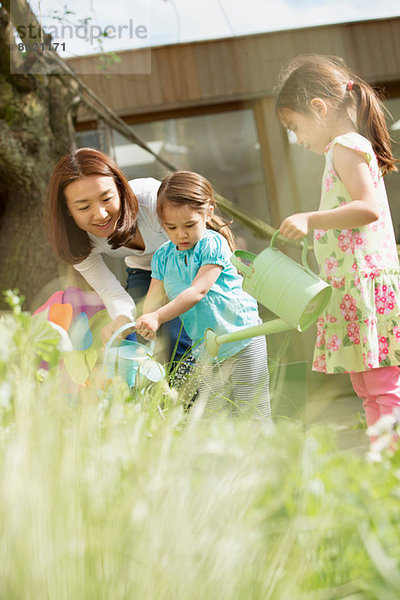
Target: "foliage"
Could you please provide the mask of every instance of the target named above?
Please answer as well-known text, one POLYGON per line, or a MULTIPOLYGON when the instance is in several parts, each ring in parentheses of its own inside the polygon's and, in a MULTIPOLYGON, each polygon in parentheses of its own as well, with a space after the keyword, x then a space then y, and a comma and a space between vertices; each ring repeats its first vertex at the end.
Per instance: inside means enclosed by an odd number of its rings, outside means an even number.
POLYGON ((286 422, 274 427, 239 420, 216 419, 205 422, 195 420, 181 409, 178 394, 164 381, 131 391, 116 377, 109 388, 98 392, 95 379, 86 387, 71 385, 62 368, 54 332, 43 323, 33 329, 31 316, 22 312, 16 294, 8 293, 13 312, 0 318, 0 531, 0 597, 10 599, 38 598, 90 600, 138 598, 164 600, 244 599, 249 600, 392 600, 400 596, 400 549, 398 517, 400 474, 398 454, 384 455, 380 464, 337 450, 332 429, 319 426, 305 432, 297 422, 286 422), (43 357, 49 362, 49 369, 37 377, 43 357))

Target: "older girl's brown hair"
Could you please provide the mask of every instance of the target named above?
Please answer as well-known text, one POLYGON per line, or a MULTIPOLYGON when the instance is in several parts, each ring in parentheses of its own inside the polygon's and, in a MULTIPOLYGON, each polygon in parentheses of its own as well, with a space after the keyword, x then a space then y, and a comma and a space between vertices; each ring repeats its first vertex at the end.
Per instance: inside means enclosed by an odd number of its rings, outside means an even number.
POLYGON ((311 102, 313 98, 322 98, 338 111, 346 111, 356 126, 359 133, 370 141, 383 174, 393 171, 397 171, 395 159, 392 154, 391 143, 385 119, 385 109, 379 97, 371 86, 353 73, 341 58, 333 56, 311 55, 298 56, 291 60, 287 66, 281 72, 278 84, 275 89, 276 97, 276 107, 279 117, 287 109, 302 113, 308 116, 312 114, 311 102))
POLYGON ((229 226, 221 217, 215 214, 216 202, 214 196, 214 192, 211 184, 206 178, 199 174, 191 171, 179 170, 170 174, 163 179, 157 195, 157 213, 161 223, 162 221, 162 208, 166 203, 178 206, 185 204, 190 206, 195 210, 199 212, 205 211, 209 202, 214 208, 214 213, 211 219, 207 221, 207 228, 216 231, 225 237, 232 251, 236 248, 234 238, 229 226))
POLYGON ((111 158, 98 150, 91 148, 80 148, 63 157, 56 165, 49 183, 45 211, 45 219, 50 244, 55 254, 70 264, 76 264, 83 260, 90 254, 92 246, 88 234, 77 226, 74 220, 68 213, 64 191, 69 184, 81 178, 89 176, 105 176, 113 178, 119 193, 121 204, 121 212, 114 233, 107 239, 112 248, 116 249, 127 244, 135 234, 137 224, 138 202, 124 174, 111 158))

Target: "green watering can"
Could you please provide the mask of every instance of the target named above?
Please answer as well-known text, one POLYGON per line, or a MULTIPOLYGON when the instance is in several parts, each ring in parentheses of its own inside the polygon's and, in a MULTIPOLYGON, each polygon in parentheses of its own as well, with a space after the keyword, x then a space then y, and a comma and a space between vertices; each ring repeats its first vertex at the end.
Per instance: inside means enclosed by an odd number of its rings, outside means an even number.
POLYGON ((280 231, 276 231, 272 237, 270 246, 257 255, 247 251, 236 250, 231 257, 231 262, 244 276, 242 289, 252 296, 261 304, 276 314, 279 318, 248 328, 241 329, 231 333, 216 335, 213 330, 207 329, 205 335, 205 343, 207 350, 212 356, 217 356, 220 344, 251 338, 260 335, 267 335, 295 329, 302 332, 316 322, 319 316, 329 302, 332 292, 332 288, 310 269, 307 260, 307 252, 308 248, 307 239, 304 237, 302 256, 302 266, 275 248, 274 243, 280 231))

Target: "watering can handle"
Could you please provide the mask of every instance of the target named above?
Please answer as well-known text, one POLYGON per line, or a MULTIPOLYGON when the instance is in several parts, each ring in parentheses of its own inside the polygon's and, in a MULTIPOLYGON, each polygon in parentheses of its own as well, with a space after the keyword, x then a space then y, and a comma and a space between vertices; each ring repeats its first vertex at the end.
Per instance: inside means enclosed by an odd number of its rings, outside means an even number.
MULTIPOLYGON (((115 331, 105 346, 105 351, 107 352, 111 347, 113 343, 118 336, 125 331, 134 327, 135 327, 136 323, 137 322, 133 321, 132 322, 125 324, 115 331)), ((155 342, 153 339, 149 344, 149 348, 152 353, 154 350, 155 342)))
MULTIPOLYGON (((307 237, 304 237, 302 241, 303 241, 302 257, 302 263, 307 272, 312 275, 315 276, 315 274, 311 269, 308 263, 307 257, 308 249, 308 242, 307 237)), ((280 231, 278 229, 273 235, 271 239, 270 246, 270 248, 275 249, 277 248, 274 245, 276 238, 280 235, 280 231)))
MULTIPOLYGON (((107 365, 109 351, 113 343, 120 334, 129 329, 132 329, 133 326, 134 328, 137 322, 133 321, 132 322, 125 324, 115 331, 105 346, 105 351, 103 361, 103 371, 105 368, 106 363, 107 365)), ((155 344, 154 340, 150 342, 149 347, 150 352, 153 353, 155 344)), ((114 370, 115 368, 115 359, 114 361, 114 370)))
POLYGON ((249 277, 251 276, 252 272, 252 267, 249 265, 247 265, 240 260, 241 258, 246 260, 252 263, 256 257, 256 254, 248 251, 242 250, 235 250, 230 259, 231 263, 242 273, 249 277))

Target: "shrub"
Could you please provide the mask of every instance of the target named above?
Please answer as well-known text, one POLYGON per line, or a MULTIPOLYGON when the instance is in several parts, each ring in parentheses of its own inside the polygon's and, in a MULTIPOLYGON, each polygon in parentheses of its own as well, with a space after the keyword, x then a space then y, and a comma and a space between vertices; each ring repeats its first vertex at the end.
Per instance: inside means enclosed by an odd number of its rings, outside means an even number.
POLYGON ((0 597, 10 599, 91 600, 109 599, 172 600, 261 600, 393 600, 400 596, 400 552, 398 514, 400 490, 398 455, 386 456, 377 464, 337 449, 332 428, 319 426, 306 431, 298 422, 286 422, 274 427, 222 418, 196 423, 181 407, 179 397, 164 381, 131 392, 118 377, 107 390, 99 392, 95 386, 71 386, 59 365, 61 359, 53 331, 44 324, 36 326, 29 315, 20 311, 16 302, 13 313, 0 318, 0 503, 0 597), (40 361, 46 359, 49 370, 40 372, 40 361))

